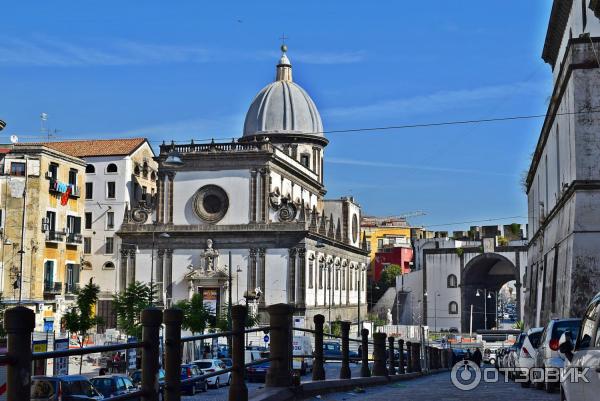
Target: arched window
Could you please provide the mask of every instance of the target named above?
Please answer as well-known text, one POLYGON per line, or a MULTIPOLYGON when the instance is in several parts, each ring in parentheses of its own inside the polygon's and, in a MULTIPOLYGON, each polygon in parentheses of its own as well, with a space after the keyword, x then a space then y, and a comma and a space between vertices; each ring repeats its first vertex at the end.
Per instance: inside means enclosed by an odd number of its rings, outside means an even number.
POLYGON ((458 314, 458 303, 453 301, 449 303, 448 311, 449 309, 449 314, 458 314))
POLYGON ((153 171, 152 170, 151 176, 150 176, 152 181, 156 181, 157 177, 155 172, 153 171))
POLYGON ((457 286, 457 278, 454 274, 450 274, 447 279, 447 287, 450 288, 456 288, 457 286))
POLYGON ((113 262, 109 261, 110 262, 106 262, 103 266, 103 269, 115 269, 115 266, 113 262))
POLYGON ((117 173, 118 171, 117 165, 113 163, 111 163, 107 166, 106 171, 108 173, 117 173))
POLYGON ((139 165, 136 164, 134 168, 134 174, 137 176, 139 176, 141 172, 140 169, 139 165))
POLYGON ((95 166, 92 164, 88 164, 86 167, 86 173, 95 173, 95 166))

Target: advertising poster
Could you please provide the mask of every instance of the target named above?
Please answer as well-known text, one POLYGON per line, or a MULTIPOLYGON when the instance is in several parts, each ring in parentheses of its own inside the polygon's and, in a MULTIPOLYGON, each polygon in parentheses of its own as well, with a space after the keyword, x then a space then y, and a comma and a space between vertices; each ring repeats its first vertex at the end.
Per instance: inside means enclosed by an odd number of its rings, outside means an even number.
MULTIPOLYGON (((35 375, 46 375, 46 368, 47 362, 44 358, 44 360, 34 360, 33 373, 35 375)), ((48 343, 46 340, 33 340, 33 352, 35 353, 42 352, 46 352, 48 343)))
POLYGON ((212 315, 216 315, 218 304, 218 288, 203 288, 202 290, 203 298, 203 302, 205 307, 210 310, 212 315))
MULTIPOLYGON (((137 348, 127 349, 127 366, 128 370, 135 370, 137 367, 137 359, 136 361, 137 353, 137 348)), ((134 337, 129 337, 127 342, 130 343, 135 342, 138 340, 134 337)))
MULTIPOLYGON (((68 357, 62 357, 58 358, 54 358, 53 365, 53 376, 62 375, 68 375, 68 357)), ((54 351, 60 351, 69 349, 69 338, 63 338, 61 339, 54 339, 54 351)))

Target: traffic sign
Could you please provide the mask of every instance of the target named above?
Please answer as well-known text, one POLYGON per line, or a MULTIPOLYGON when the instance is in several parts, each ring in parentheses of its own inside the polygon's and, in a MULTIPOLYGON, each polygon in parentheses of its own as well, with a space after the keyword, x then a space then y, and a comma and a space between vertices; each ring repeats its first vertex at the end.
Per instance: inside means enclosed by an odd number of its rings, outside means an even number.
POLYGON ((268 335, 265 335, 263 338, 264 342, 267 343, 268 343, 270 339, 268 335))

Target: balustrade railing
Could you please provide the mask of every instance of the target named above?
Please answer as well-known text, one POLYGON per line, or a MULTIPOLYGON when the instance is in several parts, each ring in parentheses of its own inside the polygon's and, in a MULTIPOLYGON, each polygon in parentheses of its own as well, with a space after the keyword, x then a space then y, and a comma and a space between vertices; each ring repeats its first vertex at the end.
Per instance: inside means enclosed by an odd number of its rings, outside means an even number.
MULTIPOLYGON (((351 361, 361 362, 360 377, 389 376, 422 371, 420 343, 406 342, 407 357, 404 356, 404 340, 398 339, 398 357, 395 352, 395 337, 387 337, 385 333, 374 333, 372 343, 367 329, 361 330, 361 339, 349 338, 350 322, 341 322, 341 336, 323 333, 324 315, 314 316, 314 329, 294 328, 291 320, 295 308, 287 303, 268 306, 269 326, 249 329, 245 328, 247 306, 237 305, 232 307, 232 325, 229 331, 185 337, 181 337, 183 314, 182 310, 149 308, 143 311, 141 316, 142 332, 142 341, 46 352, 32 352, 32 334, 35 324, 35 313, 26 307, 18 306, 5 311, 5 327, 7 334, 7 354, 0 354, 0 364, 7 364, 7 401, 30 400, 32 361, 125 350, 136 348, 141 349, 141 386, 139 390, 107 399, 112 401, 134 399, 146 401, 158 401, 160 388, 165 401, 180 401, 182 384, 186 384, 231 372, 229 401, 248 401, 248 390, 245 383, 246 368, 266 362, 270 363, 266 377, 266 387, 288 387, 298 385, 300 380, 293 372, 293 358, 313 358, 312 381, 326 380, 325 362, 329 360, 341 361, 339 379, 351 379, 352 373, 349 365, 351 361), (208 340, 225 336, 231 343, 230 354, 233 362, 231 367, 182 380, 181 373, 183 343, 208 340), (268 330, 270 334, 270 357, 246 362, 245 357, 245 338, 246 334, 268 330), (308 355, 293 354, 293 331, 314 335, 315 352, 308 355), (324 355, 322 342, 325 337, 341 341, 341 355, 324 355), (164 384, 160 387, 158 380, 160 365, 160 327, 164 325, 164 353, 163 364, 165 372, 164 384), (350 357, 350 342, 360 343, 360 354, 356 357, 350 357), (372 359, 368 356, 372 347, 372 359)), ((448 368, 451 360, 448 351, 428 346, 423 351, 428 369, 448 368)))

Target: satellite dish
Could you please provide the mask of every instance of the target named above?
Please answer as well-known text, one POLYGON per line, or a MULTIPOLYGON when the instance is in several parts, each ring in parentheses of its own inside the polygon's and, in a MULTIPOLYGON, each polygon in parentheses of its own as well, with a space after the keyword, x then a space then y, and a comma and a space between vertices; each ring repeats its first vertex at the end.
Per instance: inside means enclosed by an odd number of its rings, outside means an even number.
POLYGON ((10 140, 12 144, 16 144, 18 141, 18 136, 13 134, 13 135, 10 136, 10 140))

